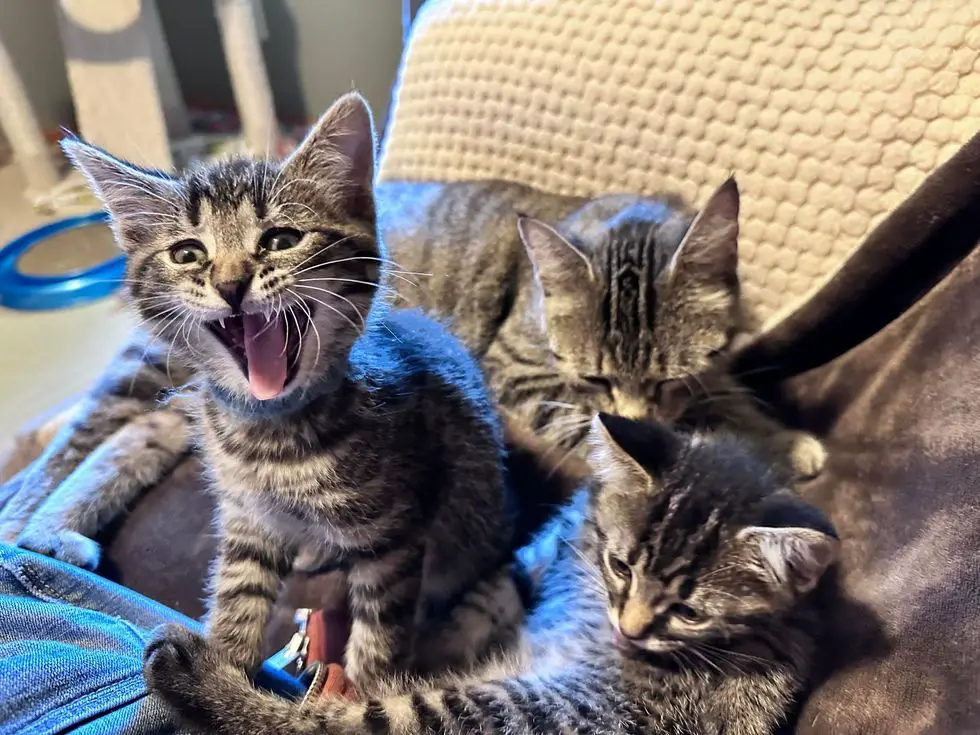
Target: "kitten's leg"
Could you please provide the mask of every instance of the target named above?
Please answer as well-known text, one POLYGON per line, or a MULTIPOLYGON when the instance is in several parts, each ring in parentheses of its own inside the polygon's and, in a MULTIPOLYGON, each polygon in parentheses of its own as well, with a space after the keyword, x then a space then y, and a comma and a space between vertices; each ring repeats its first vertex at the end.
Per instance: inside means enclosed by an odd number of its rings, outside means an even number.
POLYGON ((807 432, 788 429, 778 421, 765 413, 756 405, 754 396, 741 387, 735 388, 724 384, 717 386, 709 382, 709 397, 713 389, 717 391, 718 397, 706 404, 708 409, 707 422, 709 426, 728 431, 753 443, 762 454, 776 460, 792 471, 793 479, 810 479, 820 474, 826 462, 827 453, 821 441, 807 432))
POLYGON ((36 510, 75 469, 104 441, 147 408, 139 400, 112 398, 110 399, 88 399, 79 406, 70 421, 62 427, 41 455, 31 465, 8 482, 19 484, 19 488, 8 500, 0 513, 0 542, 14 543, 36 510))
POLYGON ((188 448, 187 421, 183 414, 170 410, 158 410, 135 418, 93 451, 35 512, 18 538, 18 545, 87 569, 98 567, 100 552, 98 544, 91 539, 144 490, 158 482, 175 467, 188 448))
POLYGON ((282 579, 289 571, 295 551, 281 539, 253 521, 246 510, 224 502, 219 509, 219 532, 220 544, 218 558, 212 574, 210 606, 207 625, 209 642, 232 664, 250 673, 257 669, 261 662, 260 655, 263 633, 279 591, 282 579))
POLYGON ((724 735, 771 735, 783 721, 799 688, 799 678, 786 671, 774 671, 764 674, 726 677, 709 697, 706 703, 706 720, 717 723, 724 723, 724 735))
POLYGON ((525 618, 525 602, 518 585, 518 571, 508 564, 495 574, 479 582, 454 608, 448 618, 429 628, 418 646, 417 661, 422 671, 443 670, 449 667, 456 671, 470 671, 494 653, 504 650, 511 651, 518 641, 520 628, 525 618))
POLYGON ((374 687, 396 671, 406 672, 414 666, 416 618, 419 606, 424 558, 424 547, 417 545, 397 548, 377 558, 367 558, 357 561, 350 569, 348 576, 351 619, 351 629, 345 656, 345 670, 360 691, 371 691, 374 687))
POLYGON ((337 697, 324 697, 300 704, 255 689, 240 671, 226 664, 201 637, 181 627, 168 626, 158 631, 148 650, 144 673, 150 688, 169 702, 186 721, 214 735, 280 735, 319 733, 323 735, 373 735, 380 732, 395 735, 456 735, 469 732, 526 734, 560 732, 646 733, 640 708, 625 707, 617 685, 619 672, 606 661, 585 662, 540 676, 525 675, 482 682, 472 680, 455 687, 416 690, 402 695, 353 703, 337 697), (179 680, 180 684, 175 690, 168 685, 179 680))

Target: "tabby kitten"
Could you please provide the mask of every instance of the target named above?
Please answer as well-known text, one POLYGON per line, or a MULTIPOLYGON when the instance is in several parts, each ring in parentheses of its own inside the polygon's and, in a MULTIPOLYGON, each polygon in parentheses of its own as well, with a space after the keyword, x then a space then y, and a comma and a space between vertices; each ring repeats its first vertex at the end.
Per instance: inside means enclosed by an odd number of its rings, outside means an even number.
POLYGON ((39 458, 0 488, 0 495, 9 497, 0 514, 0 539, 87 569, 97 568, 101 549, 92 538, 144 490, 161 481, 189 451, 190 440, 187 416, 170 394, 192 377, 187 366, 171 357, 168 345, 139 330, 129 345, 113 360, 39 458))
POLYGON ((546 570, 540 600, 529 616, 520 650, 475 673, 385 697, 371 697, 356 703, 332 696, 299 704, 256 690, 220 658, 208 641, 183 629, 165 630, 150 646, 144 673, 152 688, 170 702, 189 724, 219 735, 291 733, 428 735, 470 732, 543 733, 578 732, 766 735, 784 722, 793 702, 807 682, 818 627, 813 590, 836 555, 838 542, 828 520, 788 491, 736 441, 722 437, 677 434, 664 427, 602 415, 591 425, 591 460, 598 479, 592 491, 580 491, 538 541, 554 550, 554 559, 546 570))
POLYGON ((729 372, 727 361, 732 343, 749 322, 740 304, 737 252, 739 195, 734 179, 729 179, 712 195, 697 216, 678 199, 647 199, 634 195, 610 195, 591 200, 546 194, 522 185, 499 181, 444 184, 385 182, 378 189, 382 204, 382 227, 394 260, 410 271, 429 274, 422 289, 399 280, 399 292, 406 301, 450 320, 452 330, 481 358, 498 401, 520 422, 546 435, 557 446, 573 450, 583 442, 592 413, 603 411, 633 418, 649 417, 691 428, 719 430, 744 435, 775 460, 785 462, 802 478, 820 472, 826 456, 821 444, 811 436, 786 429, 759 409, 757 400, 729 372))
POLYGON ((199 168, 180 178, 137 169, 77 140, 65 143, 66 152, 86 175, 110 212, 119 243, 128 254, 129 281, 140 316, 175 342, 200 378, 202 449, 217 491, 219 548, 208 625, 208 641, 239 674, 257 667, 262 634, 282 579, 290 568, 340 568, 347 572, 352 621, 345 666, 360 690, 370 691, 389 676, 468 666, 511 636, 524 611, 511 571, 513 522, 503 481, 500 433, 476 363, 446 331, 417 312, 388 313, 377 293, 387 285, 386 249, 378 236, 372 190, 375 142, 370 111, 361 97, 352 92, 333 105, 292 155, 282 163, 238 158, 199 168), (185 319, 170 327, 163 313, 178 305, 185 319))

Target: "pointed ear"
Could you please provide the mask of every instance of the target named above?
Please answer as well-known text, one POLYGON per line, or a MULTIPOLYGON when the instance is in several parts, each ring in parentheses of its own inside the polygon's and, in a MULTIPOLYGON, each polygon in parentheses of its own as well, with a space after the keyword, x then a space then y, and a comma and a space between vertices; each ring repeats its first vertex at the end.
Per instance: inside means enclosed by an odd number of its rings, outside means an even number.
POLYGON ((535 276, 546 295, 559 291, 565 291, 577 288, 584 282, 593 280, 594 276, 590 261, 580 249, 566 239, 553 228, 541 221, 524 215, 518 215, 518 231, 534 269, 535 276))
POLYGON ((813 589, 829 566, 836 561, 840 542, 832 535, 808 528, 794 527, 783 527, 779 528, 756 526, 751 526, 740 530, 736 536, 737 543, 744 544, 751 555, 758 560, 771 584, 790 588, 798 594, 806 593, 813 589))
MULTIPOLYGON (((85 176, 91 189, 101 201, 111 216, 118 234, 126 229, 128 223, 152 224, 154 220, 174 220, 179 216, 183 203, 183 195, 178 182, 163 173, 143 170, 118 159, 108 153, 77 138, 66 138, 61 141, 62 150, 73 166, 85 176)), ((120 246, 126 248, 126 239, 119 236, 120 246)))
POLYGON ((368 204, 373 214, 373 184, 375 168, 376 143, 373 119, 369 106, 361 95, 352 91, 339 98, 319 119, 302 142, 283 164, 283 174, 288 177, 306 179, 337 187, 349 212, 356 215, 363 215, 368 204))
POLYGON ((608 426, 610 420, 616 418, 607 414, 599 413, 593 418, 588 439, 588 463, 603 487, 614 488, 621 491, 634 487, 647 487, 650 483, 650 477, 644 469, 614 437, 608 426))
POLYGON ((604 483, 624 488, 638 483, 643 486, 647 485, 676 461, 682 445, 681 439, 670 429, 658 423, 636 421, 605 413, 598 413, 593 420, 588 440, 589 448, 588 460, 593 471, 604 483))
POLYGON ((714 283, 730 287, 737 285, 739 192, 734 177, 730 177, 712 195, 693 221, 671 259, 668 270, 671 279, 678 278, 714 283))

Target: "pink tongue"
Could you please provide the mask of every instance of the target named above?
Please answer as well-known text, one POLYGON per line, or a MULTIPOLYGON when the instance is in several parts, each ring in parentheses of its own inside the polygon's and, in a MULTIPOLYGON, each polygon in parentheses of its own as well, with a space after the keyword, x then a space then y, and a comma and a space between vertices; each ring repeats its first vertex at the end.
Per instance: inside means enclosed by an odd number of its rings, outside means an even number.
POLYGON ((249 384, 253 396, 260 400, 268 400, 276 397, 284 390, 287 374, 286 340, 284 326, 278 317, 273 317, 273 323, 269 323, 265 316, 257 314, 244 315, 243 320, 249 384))

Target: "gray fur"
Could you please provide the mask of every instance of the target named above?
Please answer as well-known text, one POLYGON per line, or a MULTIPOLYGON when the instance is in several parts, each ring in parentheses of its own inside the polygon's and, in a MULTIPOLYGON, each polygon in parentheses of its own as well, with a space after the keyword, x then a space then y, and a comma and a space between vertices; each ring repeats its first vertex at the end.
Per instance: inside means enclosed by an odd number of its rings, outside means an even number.
POLYGON ((37 460, 9 481, 2 494, 11 496, 0 514, 0 539, 93 570, 99 563, 99 546, 92 538, 145 490, 161 481, 190 450, 186 413, 169 397, 172 391, 190 378, 189 370, 179 359, 172 359, 168 344, 160 341, 139 330, 129 345, 113 361, 37 460))
POLYGON ((450 320, 451 327, 481 359, 497 399, 520 422, 546 435, 562 454, 581 445, 595 411, 675 422, 681 427, 718 430, 745 435, 776 460, 787 461, 797 475, 810 477, 821 469, 825 451, 813 437, 787 430, 767 415, 727 369, 730 346, 750 321, 741 308, 737 270, 738 190, 731 178, 710 198, 698 216, 676 198, 649 199, 627 194, 609 195, 590 200, 548 194, 517 184, 499 181, 443 184, 386 182, 379 185, 382 225, 393 259, 423 282, 417 287, 403 278, 396 283, 402 300, 450 320))
POLYGON ((820 514, 789 493, 738 444, 722 438, 681 436, 663 428, 611 417, 597 422, 592 431, 592 460, 600 480, 593 492, 580 491, 538 541, 552 557, 545 571, 539 601, 531 613, 519 648, 476 672, 353 703, 337 697, 312 698, 301 705, 257 690, 218 658, 207 641, 187 631, 163 629, 151 646, 144 672, 151 686, 173 704, 186 723, 214 735, 319 733, 323 735, 460 735, 473 732, 524 735, 561 732, 696 735, 770 735, 785 721, 794 701, 807 684, 818 626, 812 589, 835 558, 837 543, 832 527, 820 514), (612 560, 622 558, 633 576, 629 583, 612 560))
POLYGON ((390 267, 378 233, 372 191, 374 159, 373 125, 365 102, 353 92, 336 102, 287 161, 279 163, 241 158, 207 165, 178 178, 134 168, 76 140, 65 148, 107 205, 120 246, 128 252, 129 290, 139 314, 165 337, 196 371, 201 445, 217 497, 219 552, 212 578, 207 637, 241 676, 258 666, 261 638, 283 576, 299 561, 306 568, 338 568, 347 572, 352 624, 345 665, 360 690, 369 692, 391 677, 468 667, 508 642, 524 612, 511 569, 513 520, 503 478, 500 430, 478 367, 463 347, 442 328, 416 311, 389 312, 377 294, 386 288, 390 267), (482 609, 488 598, 502 610, 482 609))

